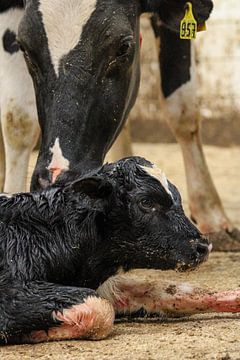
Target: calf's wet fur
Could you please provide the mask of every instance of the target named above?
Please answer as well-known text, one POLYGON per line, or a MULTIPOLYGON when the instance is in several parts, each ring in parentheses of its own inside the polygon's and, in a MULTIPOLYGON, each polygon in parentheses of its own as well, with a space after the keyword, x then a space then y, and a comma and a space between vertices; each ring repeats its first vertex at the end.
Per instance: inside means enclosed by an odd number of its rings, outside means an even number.
MULTIPOLYGON (((196 304, 201 301, 192 288, 194 300, 193 309, 188 310, 189 302, 179 300, 179 292, 170 294, 165 285, 157 287, 153 285, 129 281, 128 277, 117 275, 138 268, 190 270, 195 268, 207 259, 211 246, 184 214, 179 193, 175 186, 168 181, 163 173, 147 160, 137 157, 124 159, 112 164, 108 164, 64 185, 68 175, 53 186, 38 193, 23 193, 10 196, 1 194, 0 201, 0 332, 2 344, 11 343, 34 342, 78 338, 101 339, 107 336, 112 328, 115 313, 136 311, 144 307, 150 312, 181 312, 188 313, 216 310, 214 303, 218 297, 212 297, 209 304, 200 307, 196 304), (167 306, 165 300, 169 300, 172 305, 167 306), (174 305, 176 296, 178 306, 174 305)), ((232 296, 231 311, 240 311, 232 296)), ((182 295, 189 293, 189 288, 179 288, 182 295)), ((227 304, 222 311, 227 311, 227 304)))

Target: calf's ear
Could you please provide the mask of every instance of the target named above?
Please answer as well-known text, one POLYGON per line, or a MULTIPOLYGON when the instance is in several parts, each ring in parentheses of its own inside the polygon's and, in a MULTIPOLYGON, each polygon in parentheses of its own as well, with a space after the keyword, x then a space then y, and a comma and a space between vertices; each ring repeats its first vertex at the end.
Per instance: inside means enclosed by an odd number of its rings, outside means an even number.
POLYGON ((72 183, 70 187, 75 192, 79 193, 83 193, 93 199, 101 199, 106 198, 111 194, 113 190, 113 186, 109 181, 102 177, 94 176, 90 177, 83 178, 72 183))
MULTIPOLYGON (((165 25, 172 30, 178 33, 180 28, 180 23, 184 16, 186 11, 186 6, 187 0, 141 0, 142 12, 151 12, 155 13, 159 15, 160 19, 163 23, 165 25)), ((209 17, 213 7, 213 3, 212 0, 189 0, 192 4, 194 16, 198 24, 203 24, 209 17)))

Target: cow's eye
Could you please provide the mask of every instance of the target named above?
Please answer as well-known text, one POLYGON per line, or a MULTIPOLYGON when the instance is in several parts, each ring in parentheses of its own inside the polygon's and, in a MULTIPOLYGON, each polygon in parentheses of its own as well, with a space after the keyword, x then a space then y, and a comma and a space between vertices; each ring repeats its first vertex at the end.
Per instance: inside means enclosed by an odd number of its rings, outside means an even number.
POLYGON ((122 42, 116 53, 116 56, 119 60, 120 58, 122 59, 128 55, 130 50, 131 50, 132 44, 132 38, 127 38, 129 39, 125 39, 124 42, 122 42))
POLYGON ((155 204, 151 199, 147 198, 143 199, 139 202, 139 204, 140 208, 147 211, 152 210, 154 210, 155 206, 155 204))
POLYGON ((129 36, 122 40, 112 59, 108 65, 106 71, 106 75, 109 77, 118 74, 120 69, 124 69, 123 65, 130 65, 133 59, 134 55, 134 44, 133 37, 129 36))
POLYGON ((19 46, 19 49, 24 53, 25 50, 24 49, 22 45, 18 40, 17 42, 19 46))
POLYGON ((28 52, 25 51, 24 53, 24 57, 30 73, 34 75, 35 73, 36 75, 38 71, 38 67, 34 64, 29 55, 28 52))
POLYGON ((16 39, 16 40, 19 46, 19 48, 23 53, 23 55, 26 51, 26 50, 21 41, 17 38, 16 39))
POLYGON ((26 64, 30 64, 31 66, 32 63, 29 55, 27 51, 24 51, 23 56, 24 54, 25 61, 28 63, 26 64))
POLYGON ((18 41, 18 42, 20 49, 23 53, 24 58, 27 65, 30 73, 33 74, 37 73, 38 69, 37 65, 33 62, 29 54, 29 53, 19 40, 18 41))
POLYGON ((24 51, 23 55, 29 71, 32 76, 35 76, 35 78, 38 78, 39 69, 37 65, 32 60, 28 52, 26 51, 24 51))

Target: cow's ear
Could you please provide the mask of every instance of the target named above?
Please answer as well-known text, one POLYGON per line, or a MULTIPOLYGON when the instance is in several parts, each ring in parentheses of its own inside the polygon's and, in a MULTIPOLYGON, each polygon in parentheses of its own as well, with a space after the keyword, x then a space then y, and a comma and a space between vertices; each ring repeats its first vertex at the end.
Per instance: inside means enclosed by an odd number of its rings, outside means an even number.
POLYGON ((83 193, 90 197, 90 198, 97 199, 107 198, 112 192, 113 190, 113 184, 104 178, 99 176, 91 176, 93 177, 88 177, 80 179, 72 183, 70 187, 75 192, 79 193, 83 193))
MULTIPOLYGON (((158 14, 162 23, 171 29, 171 30, 179 32, 180 27, 180 23, 184 16, 187 8, 187 0, 141 0, 142 12, 152 12, 158 14)), ((193 11, 194 16, 198 24, 203 24, 209 17, 213 7, 213 3, 212 0, 191 0, 193 11)))

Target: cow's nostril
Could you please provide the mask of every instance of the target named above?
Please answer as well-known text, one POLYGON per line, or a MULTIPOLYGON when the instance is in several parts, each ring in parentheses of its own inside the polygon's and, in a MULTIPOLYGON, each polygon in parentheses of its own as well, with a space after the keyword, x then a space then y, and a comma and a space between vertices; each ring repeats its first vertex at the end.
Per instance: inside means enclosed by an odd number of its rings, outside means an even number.
POLYGON ((39 177, 38 182, 41 188, 42 189, 46 189, 51 184, 49 180, 41 178, 42 177, 39 177))
POLYGON ((62 173, 63 169, 59 168, 55 167, 57 168, 50 168, 49 170, 51 174, 52 177, 51 181, 52 179, 52 183, 54 183, 59 175, 62 173))
POLYGON ((196 249, 198 253, 202 256, 207 256, 209 253, 209 247, 208 245, 203 243, 199 243, 198 245, 197 243, 197 247, 196 249))

